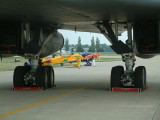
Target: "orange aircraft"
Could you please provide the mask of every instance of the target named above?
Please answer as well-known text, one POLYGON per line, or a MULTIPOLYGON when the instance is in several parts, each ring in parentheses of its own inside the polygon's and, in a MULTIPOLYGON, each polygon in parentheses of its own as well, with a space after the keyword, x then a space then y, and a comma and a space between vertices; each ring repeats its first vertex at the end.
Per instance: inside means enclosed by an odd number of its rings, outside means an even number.
MULTIPOLYGON (((75 54, 68 57, 65 57, 59 56, 55 58, 52 58, 48 60, 45 60, 45 58, 42 58, 42 60, 43 66, 54 65, 55 64, 68 63, 72 63, 77 61, 77 56, 81 54, 75 54)), ((82 61, 86 61, 84 62, 89 61, 93 59, 98 57, 99 59, 100 54, 95 54, 91 55, 92 54, 84 56, 82 54, 82 61)))

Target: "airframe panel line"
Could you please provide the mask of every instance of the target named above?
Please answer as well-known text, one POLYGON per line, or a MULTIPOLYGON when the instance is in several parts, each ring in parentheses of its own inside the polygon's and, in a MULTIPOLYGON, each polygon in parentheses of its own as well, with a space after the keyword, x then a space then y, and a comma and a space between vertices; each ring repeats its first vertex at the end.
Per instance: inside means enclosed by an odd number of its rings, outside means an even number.
POLYGON ((0 119, 14 114, 28 109, 32 108, 44 103, 51 101, 55 99, 57 99, 64 96, 77 92, 78 92, 85 89, 95 86, 104 82, 108 81, 110 79, 108 79, 98 82, 95 83, 82 88, 74 90, 70 92, 62 94, 53 98, 43 101, 37 103, 29 106, 15 111, 5 114, 1 116, 0 115, 0 119))

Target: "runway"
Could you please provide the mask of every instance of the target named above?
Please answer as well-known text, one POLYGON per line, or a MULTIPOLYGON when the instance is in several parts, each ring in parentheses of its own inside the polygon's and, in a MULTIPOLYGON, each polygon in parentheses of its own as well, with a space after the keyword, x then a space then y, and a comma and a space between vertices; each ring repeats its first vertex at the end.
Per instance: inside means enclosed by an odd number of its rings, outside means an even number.
POLYGON ((147 72, 147 77, 149 89, 141 93, 110 92, 109 89, 110 82, 109 80, 112 67, 118 65, 124 65, 124 63, 120 61, 108 62, 102 62, 96 63, 96 67, 82 66, 81 69, 74 68, 71 66, 55 68, 55 80, 56 87, 43 91, 11 91, 13 76, 13 71, 4 72, 0 72, 0 119, 5 120, 69 120, 160 120, 160 75, 159 71, 160 65, 160 56, 157 56, 151 59, 141 59, 137 58, 136 66, 146 66, 147 72))

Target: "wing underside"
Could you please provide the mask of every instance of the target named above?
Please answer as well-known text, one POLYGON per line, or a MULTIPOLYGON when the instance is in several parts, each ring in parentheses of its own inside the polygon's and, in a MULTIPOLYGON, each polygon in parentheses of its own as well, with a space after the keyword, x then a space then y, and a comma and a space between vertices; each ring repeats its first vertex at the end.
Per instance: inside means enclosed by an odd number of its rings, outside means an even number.
MULTIPOLYGON (((17 0, 1 0, 0 9, 0 21, 3 22, 27 22, 46 23, 53 26, 58 28, 59 29, 64 29, 80 31, 89 32, 100 32, 97 28, 95 24, 100 23, 105 20, 113 21, 117 21, 121 23, 124 23, 128 21, 134 21, 139 19, 154 18, 159 18, 160 4, 160 2, 156 1, 148 0, 150 1, 138 0, 140 1, 134 0, 98 0, 100 1, 92 0, 44 0, 23 0, 25 1, 17 0)), ((121 34, 125 29, 124 30, 125 25, 120 25, 119 28, 119 34, 121 34)), ((113 27, 114 29, 114 24, 113 27)))

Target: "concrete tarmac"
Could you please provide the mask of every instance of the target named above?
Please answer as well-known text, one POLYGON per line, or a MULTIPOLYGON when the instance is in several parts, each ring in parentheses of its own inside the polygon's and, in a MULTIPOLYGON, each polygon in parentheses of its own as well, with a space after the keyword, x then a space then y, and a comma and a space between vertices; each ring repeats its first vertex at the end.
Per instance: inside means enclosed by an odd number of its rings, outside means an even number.
POLYGON ((109 80, 112 67, 118 65, 124 65, 124 63, 120 61, 110 62, 106 62, 96 63, 96 67, 82 66, 81 69, 73 68, 72 66, 55 68, 55 82, 57 86, 44 91, 11 91, 13 75, 13 71, 7 72, 0 72, 0 119, 5 120, 160 120, 160 76, 159 72, 160 64, 160 55, 151 59, 137 59, 136 66, 142 65, 146 66, 147 72, 147 77, 149 89, 141 93, 137 93, 131 92, 132 93, 124 92, 109 92, 110 81, 109 80))

